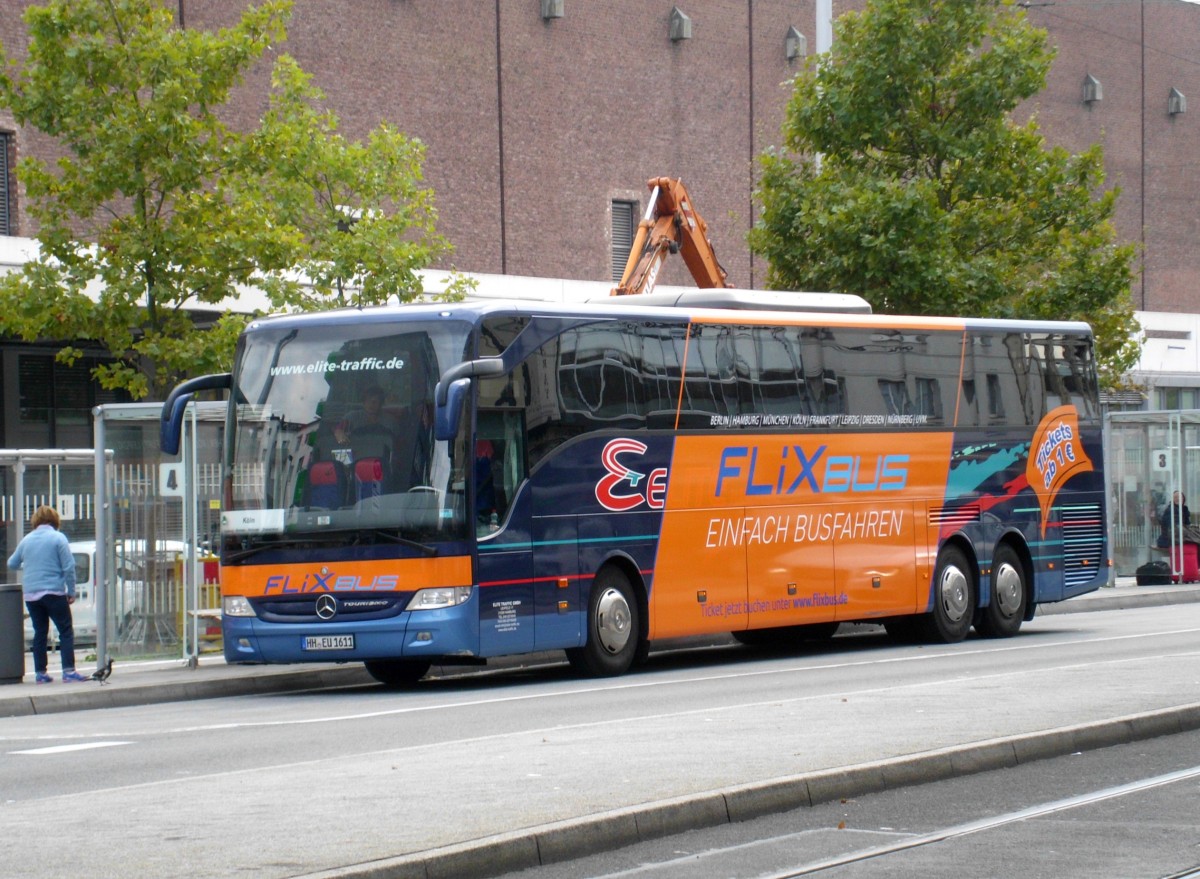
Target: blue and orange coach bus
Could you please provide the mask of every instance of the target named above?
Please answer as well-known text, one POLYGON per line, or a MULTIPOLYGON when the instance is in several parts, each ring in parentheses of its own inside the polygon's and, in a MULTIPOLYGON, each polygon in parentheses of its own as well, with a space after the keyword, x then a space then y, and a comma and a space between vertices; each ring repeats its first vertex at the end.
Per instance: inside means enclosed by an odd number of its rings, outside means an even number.
POLYGON ((413 305, 264 318, 253 321, 241 336, 232 373, 184 382, 163 405, 164 449, 173 449, 185 403, 198 389, 230 390, 223 468, 221 581, 224 652, 229 662, 363 661, 374 678, 394 686, 416 681, 434 664, 480 663, 491 657, 562 648, 578 668, 598 676, 624 673, 653 640, 725 631, 750 644, 830 637, 842 621, 878 621, 895 637, 953 642, 968 636, 1011 637, 1039 606, 1096 589, 1108 576, 1100 418, 1092 336, 1086 324, 891 316, 798 310, 653 305, 653 297, 629 297, 591 306, 493 302, 413 305))

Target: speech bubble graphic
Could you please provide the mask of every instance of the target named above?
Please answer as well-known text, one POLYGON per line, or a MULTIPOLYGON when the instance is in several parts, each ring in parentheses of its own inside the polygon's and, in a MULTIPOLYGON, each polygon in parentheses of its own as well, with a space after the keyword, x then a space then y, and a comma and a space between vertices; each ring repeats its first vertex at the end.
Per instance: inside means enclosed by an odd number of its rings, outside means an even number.
POLYGON ((1065 405, 1051 410, 1040 422, 1033 438, 1026 470, 1027 479, 1038 498, 1041 512, 1041 537, 1045 537, 1051 506, 1062 487, 1074 474, 1094 471, 1094 466, 1084 451, 1078 426, 1078 414, 1075 406, 1065 405))

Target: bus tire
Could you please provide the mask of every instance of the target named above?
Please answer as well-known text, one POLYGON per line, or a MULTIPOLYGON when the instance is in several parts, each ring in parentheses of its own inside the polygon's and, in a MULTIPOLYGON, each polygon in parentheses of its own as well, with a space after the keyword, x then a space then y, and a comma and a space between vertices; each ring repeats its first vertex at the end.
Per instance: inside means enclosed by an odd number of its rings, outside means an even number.
POLYGON ((938 643, 954 643, 964 640, 973 623, 977 601, 977 592, 972 567, 964 551, 955 545, 947 545, 939 554, 934 581, 932 610, 923 618, 922 627, 927 641, 938 643))
POLYGON ((619 568, 610 565, 602 568, 593 581, 589 597, 586 624, 587 628, 585 644, 581 647, 568 649, 567 656, 574 668, 591 676, 599 677, 621 675, 629 669, 642 642, 639 606, 634 590, 627 577, 619 568))
POLYGON ((364 663, 366 670, 374 679, 388 688, 397 689, 411 686, 419 681, 428 671, 432 663, 424 660, 369 660, 364 663))
POLYGON ((980 611, 980 618, 975 627, 980 635, 991 638, 1010 637, 1018 633, 1025 615, 1028 598, 1028 586, 1025 568, 1016 550, 1009 544, 1005 543, 998 547, 993 560, 992 571, 992 592, 990 605, 980 611))

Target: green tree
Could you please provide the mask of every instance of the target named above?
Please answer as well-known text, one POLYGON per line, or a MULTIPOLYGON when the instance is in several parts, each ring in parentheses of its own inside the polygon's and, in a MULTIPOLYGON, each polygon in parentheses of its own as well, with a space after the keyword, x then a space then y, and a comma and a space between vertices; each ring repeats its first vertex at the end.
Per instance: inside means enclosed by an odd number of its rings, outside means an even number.
POLYGON ((266 290, 275 308, 320 308, 348 301, 351 285, 357 304, 412 298, 422 290, 416 269, 450 252, 448 244, 434 233, 430 192, 419 188, 422 146, 383 125, 364 143, 348 143, 336 134, 337 117, 320 109, 321 95, 287 55, 278 56, 268 114, 255 130, 235 131, 221 117, 231 93, 267 49, 285 40, 292 0, 267 0, 246 9, 234 26, 214 32, 177 27, 172 4, 159 0, 52 0, 25 10, 29 54, 18 64, 0 50, 0 104, 10 109, 17 122, 53 137, 62 155, 52 164, 25 156, 17 169, 38 227, 39 254, 22 269, 0 280, 0 333, 64 343, 58 357, 71 363, 83 353, 74 342, 92 339, 116 358, 96 372, 104 387, 127 389, 133 396, 160 395, 182 377, 229 368, 234 341, 246 318, 228 313, 200 328, 191 315, 195 307, 216 311, 245 284, 266 290), (349 232, 335 232, 348 213, 361 218, 349 232), (311 286, 298 282, 297 273, 312 276, 311 286))
MULTIPOLYGON (((274 306, 310 310, 346 305, 360 306, 385 303, 393 298, 410 299, 423 290, 418 272, 451 251, 450 243, 436 233, 432 191, 421 187, 424 145, 384 123, 371 132, 365 142, 348 142, 337 134, 338 118, 321 106, 325 96, 289 56, 279 59, 273 73, 274 92, 261 127, 251 140, 253 154, 266 158, 255 175, 246 178, 238 197, 249 204, 270 204, 279 227, 296 231, 279 269, 260 273, 259 283, 270 295, 274 306), (306 283, 296 281, 298 271, 306 283)), ((470 285, 458 276, 449 285, 448 296, 458 296, 470 285)))
POLYGON ((784 289, 825 289, 863 294, 878 312, 1088 320, 1095 329, 1103 382, 1113 386, 1135 362, 1139 351, 1130 289, 1135 248, 1117 243, 1112 220, 1118 189, 1106 189, 1099 145, 1076 155, 1045 143, 1035 119, 1020 125, 1011 116, 1016 107, 1042 90, 1053 56, 1044 31, 1033 27, 1011 0, 869 0, 864 10, 839 17, 833 51, 815 59, 795 77, 783 129, 784 148, 761 156, 760 219, 750 234, 751 249, 769 260, 769 286, 784 289))

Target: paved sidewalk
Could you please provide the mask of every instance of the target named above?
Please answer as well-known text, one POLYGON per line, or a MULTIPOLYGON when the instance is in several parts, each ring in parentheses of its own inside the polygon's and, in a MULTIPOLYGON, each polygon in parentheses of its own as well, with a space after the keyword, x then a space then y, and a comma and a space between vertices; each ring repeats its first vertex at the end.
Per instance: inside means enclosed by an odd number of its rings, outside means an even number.
MULTIPOLYGON (((50 671, 56 680, 51 684, 34 685, 32 662, 26 656, 26 673, 23 683, 0 685, 0 717, 19 716, 232 696, 285 692, 335 686, 367 685, 374 682, 360 664, 312 664, 269 666, 227 665, 220 655, 202 657, 197 668, 191 669, 182 660, 116 661, 110 681, 103 685, 94 682, 63 684, 55 655, 51 656, 50 671)), ((1039 615, 1073 613, 1200 602, 1200 583, 1138 588, 1132 578, 1119 578, 1116 585, 1065 602, 1040 606, 1039 615)), ((500 668, 526 666, 564 661, 561 651, 491 660, 488 667, 500 668)), ((463 673, 460 667, 434 668, 433 674, 463 673)), ((91 667, 82 663, 79 670, 90 675, 91 667)), ((467 667, 466 671, 477 671, 479 667, 467 667)))

